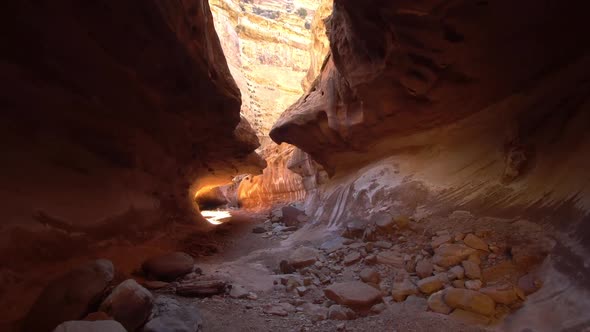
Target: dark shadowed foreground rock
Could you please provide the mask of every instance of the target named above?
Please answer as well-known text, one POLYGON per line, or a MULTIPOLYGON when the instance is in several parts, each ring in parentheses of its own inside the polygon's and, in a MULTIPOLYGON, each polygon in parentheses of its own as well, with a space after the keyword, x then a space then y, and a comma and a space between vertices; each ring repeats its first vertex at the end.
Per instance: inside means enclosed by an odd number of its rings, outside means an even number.
POLYGON ((381 302, 381 292, 374 288, 362 282, 354 281, 356 282, 345 282, 331 285, 324 290, 326 297, 339 304, 359 308, 368 308, 377 303, 381 302))
POLYGON ((81 319, 89 312, 89 308, 97 303, 114 275, 114 268, 112 262, 101 259, 84 265, 71 271, 55 280, 46 287, 33 305, 26 317, 23 326, 23 331, 34 331, 38 332, 51 331, 59 324, 66 321, 81 319))
POLYGON ((159 296, 154 301, 153 318, 143 327, 143 332, 194 332, 201 331, 202 325, 202 320, 195 305, 182 305, 176 300, 172 298, 163 296, 159 296))
POLYGON ((53 332, 128 332, 119 322, 111 320, 101 320, 99 321, 71 321, 65 322, 59 325, 53 332))
POLYGON ((151 313, 153 305, 153 299, 152 295, 148 290, 141 286, 134 279, 129 279, 118 285, 109 296, 105 299, 101 305, 100 310, 105 312, 123 325, 129 331, 134 331, 145 323, 149 317, 151 313))
POLYGON ((170 281, 193 271, 194 259, 189 255, 182 252, 174 252, 151 258, 142 264, 142 268, 145 274, 156 279, 170 281))

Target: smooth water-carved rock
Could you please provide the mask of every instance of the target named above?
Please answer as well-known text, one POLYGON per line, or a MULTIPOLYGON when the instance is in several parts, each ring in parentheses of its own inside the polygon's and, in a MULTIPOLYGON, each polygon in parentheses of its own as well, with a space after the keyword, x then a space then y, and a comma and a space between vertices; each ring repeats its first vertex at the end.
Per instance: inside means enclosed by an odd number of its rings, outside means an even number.
POLYGON ((149 259, 142 264, 142 269, 147 275, 160 280, 170 281, 192 272, 194 265, 194 259, 188 254, 181 252, 174 252, 155 257, 149 259))

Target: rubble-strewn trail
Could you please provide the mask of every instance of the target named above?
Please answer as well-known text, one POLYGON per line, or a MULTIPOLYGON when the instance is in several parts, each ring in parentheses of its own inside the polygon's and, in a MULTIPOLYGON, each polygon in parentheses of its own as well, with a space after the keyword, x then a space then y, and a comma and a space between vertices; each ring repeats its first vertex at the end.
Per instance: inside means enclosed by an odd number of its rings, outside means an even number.
MULTIPOLYGON (((117 270, 117 265, 105 259, 88 263, 53 281, 39 297, 23 325, 31 331, 45 330, 76 314, 95 324, 96 329, 107 320, 116 320, 128 331, 365 331, 432 331, 436 330, 475 331, 499 326, 506 317, 519 310, 529 295, 541 288, 544 281, 537 272, 553 243, 535 225, 523 220, 496 220, 491 224, 464 211, 453 212, 442 224, 437 217, 418 220, 404 216, 377 215, 368 223, 350 222, 342 234, 324 232, 296 208, 290 206, 267 213, 236 211, 232 220, 206 233, 176 233, 157 239, 163 248, 168 241, 170 252, 158 254, 132 269, 127 266, 123 270, 134 271, 129 275, 117 270)), ((93 326, 81 321, 63 324, 57 331, 88 330, 93 326)))

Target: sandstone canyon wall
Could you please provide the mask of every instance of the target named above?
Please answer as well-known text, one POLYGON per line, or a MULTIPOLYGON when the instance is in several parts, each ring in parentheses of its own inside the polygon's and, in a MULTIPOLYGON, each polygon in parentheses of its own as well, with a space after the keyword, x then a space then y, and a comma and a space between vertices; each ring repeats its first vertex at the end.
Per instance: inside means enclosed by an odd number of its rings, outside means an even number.
POLYGON ((232 74, 242 94, 242 113, 253 125, 262 144, 259 154, 267 161, 268 166, 262 175, 249 177, 244 181, 234 186, 229 195, 240 201, 240 205, 246 207, 257 207, 284 202, 297 201, 305 198, 305 190, 300 176, 286 167, 295 148, 284 144, 278 146, 268 139, 268 134, 272 125, 284 110, 298 99, 316 75, 328 49, 323 20, 331 12, 331 1, 310 0, 306 1, 292 0, 288 1, 266 0, 245 1, 227 0, 210 0, 211 5, 218 34, 232 74))
MULTIPOLYGON (((561 282, 547 288, 534 302, 546 311, 533 311, 546 326, 569 326, 575 329, 588 323, 582 314, 587 307, 590 237, 590 197, 589 184, 590 150, 590 70, 589 37, 579 32, 585 29, 585 2, 535 1, 371 1, 335 0, 333 12, 326 24, 330 43, 330 54, 309 91, 285 112, 269 133, 275 142, 293 144, 308 154, 331 175, 328 182, 320 185, 308 196, 306 206, 316 229, 338 230, 355 218, 366 220, 379 211, 412 216, 417 220, 432 215, 448 216, 454 210, 469 210, 477 217, 525 218, 542 226, 557 241, 549 263, 552 278, 561 282), (564 303, 556 310, 554 303, 564 303)), ((518 319, 530 319, 516 315, 509 330, 518 330, 518 319)))
MULTIPOLYGON (((1 23, 4 31, 12 31, 6 37, 0 61, 3 86, 0 93, 3 107, 0 135, 2 144, 2 184, 1 199, 5 202, 2 214, 2 225, 61 225, 69 232, 118 217, 130 211, 151 210, 191 223, 198 217, 193 208, 193 196, 198 187, 229 182, 235 174, 247 172, 258 173, 265 164, 253 151, 260 145, 253 129, 240 115, 240 92, 232 78, 215 31, 208 1, 202 0, 164 1, 151 0, 118 2, 34 1, 9 1, 3 6, 1 23)), ((123 227, 129 222, 124 219, 118 224, 123 227)), ((13 242, 2 240, 3 248, 13 242)))

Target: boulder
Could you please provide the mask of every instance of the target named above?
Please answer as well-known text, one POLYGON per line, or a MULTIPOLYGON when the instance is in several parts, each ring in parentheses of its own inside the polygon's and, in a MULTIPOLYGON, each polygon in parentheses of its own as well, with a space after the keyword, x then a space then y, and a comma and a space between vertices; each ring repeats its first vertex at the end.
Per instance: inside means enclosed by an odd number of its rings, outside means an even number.
POLYGON ((392 288, 392 296, 395 301, 398 302, 404 301, 408 296, 418 294, 418 289, 409 279, 405 279, 401 281, 394 281, 392 288))
POLYGON ((432 276, 419 280, 417 284, 417 285, 421 292, 426 294, 430 294, 439 290, 443 288, 443 283, 439 277, 437 276, 432 276))
POLYGON ((485 241, 473 234, 467 234, 463 240, 464 243, 468 246, 474 249, 486 251, 490 251, 488 245, 485 241))
POLYGON ((134 331, 145 323, 151 314, 153 306, 153 298, 151 293, 132 279, 128 279, 117 286, 107 298, 101 303, 100 310, 106 313, 120 323, 129 331, 134 331))
POLYGON ((379 274, 375 269, 369 268, 364 268, 360 273, 360 277, 363 282, 370 283, 377 285, 379 284, 380 280, 381 279, 379 274))
POLYGON ((349 239, 362 238, 364 234, 367 224, 364 222, 360 220, 353 220, 349 222, 348 222, 346 226, 345 230, 342 236, 349 239))
POLYGON ((291 254, 289 258, 289 264, 293 266, 293 267, 297 269, 309 266, 314 264, 317 260, 318 252, 316 249, 308 247, 300 247, 291 254))
POLYGON ((23 331, 51 331, 57 327, 61 322, 83 319, 89 312, 91 307, 97 304, 114 275, 114 269, 113 264, 109 261, 103 259, 88 263, 71 271, 49 283, 39 296, 31 308, 24 320, 23 325, 23 331))
POLYGON ((465 270, 460 266, 455 266, 448 270, 448 276, 450 280, 461 279, 463 279, 465 274, 465 270))
POLYGON ((359 261, 361 257, 360 253, 358 252, 352 252, 344 257, 343 262, 344 265, 348 266, 353 264, 359 261))
POLYGON ((493 315, 495 311, 495 303, 493 299, 486 295, 476 291, 464 289, 449 288, 444 291, 444 300, 447 305, 455 309, 461 309, 487 316, 493 315))
POLYGON ((385 233, 389 233, 393 232, 395 224, 394 218, 390 215, 386 213, 379 213, 374 216, 371 221, 379 230, 385 232, 385 233))
POLYGON ((433 265, 431 261, 427 259, 423 259, 418 262, 415 268, 416 274, 421 278, 425 278, 431 276, 433 272, 433 265))
POLYGON ((381 295, 380 291, 362 282, 356 281, 351 282, 344 282, 331 285, 323 290, 327 298, 339 304, 351 307, 358 307, 369 308, 373 305, 382 301, 381 295))
POLYGON ((310 316, 311 320, 315 322, 320 321, 327 319, 329 315, 329 311, 326 307, 311 303, 306 303, 301 306, 301 307, 306 315, 310 316))
POLYGON ((474 262, 469 260, 466 260, 462 262, 462 264, 463 268, 467 277, 471 279, 481 279, 481 270, 479 266, 479 265, 474 262))
POLYGON ((304 211, 298 209, 298 208, 291 206, 284 206, 282 209, 282 219, 283 223, 287 226, 297 226, 304 222, 308 221, 308 218, 304 211))
POLYGON ((432 248, 437 248, 441 245, 443 244, 452 242, 452 238, 450 235, 446 234, 443 235, 439 236, 438 236, 432 239, 432 240, 431 244, 432 248))
POLYGON ((61 324, 54 329, 53 332, 128 332, 119 322, 111 320, 99 320, 97 321, 68 321, 61 324))
POLYGON ((452 308, 447 305, 444 301, 444 290, 442 290, 434 293, 430 295, 427 302, 430 309, 435 312, 445 314, 449 314, 452 310, 452 308))
POLYGON ((249 291, 242 286, 237 284, 233 284, 229 293, 229 296, 237 299, 244 298, 248 297, 249 293, 249 291))
POLYGON ((197 332, 202 330, 202 320, 197 307, 193 304, 185 304, 181 305, 176 299, 164 296, 157 296, 154 301, 153 318, 144 327, 142 331, 145 332, 197 332))
POLYGON ((287 260, 281 260, 279 264, 279 269, 282 274, 291 274, 297 271, 296 270, 287 260))
POLYGON ((142 265, 142 269, 147 276, 158 280, 171 281, 192 272, 194 265, 194 259, 188 254, 181 252, 173 252, 148 259, 142 265))
POLYGON ((524 299, 524 292, 521 290, 519 290, 512 285, 508 283, 502 283, 494 285, 487 286, 479 290, 482 293, 488 296, 498 303, 509 305, 514 303, 520 300, 521 298, 524 299))
POLYGON ((475 250, 462 244, 442 244, 441 246, 435 249, 435 254, 433 258, 433 263, 445 267, 449 267, 458 264, 475 252, 475 250))
POLYGON ((405 267, 405 261, 403 256, 399 253, 395 251, 385 251, 380 253, 376 256, 377 258, 377 263, 381 264, 390 265, 397 268, 404 269, 405 267))
POLYGON ((468 280, 464 282, 464 284, 465 288, 471 290, 480 290, 482 286, 482 281, 480 280, 468 280))

